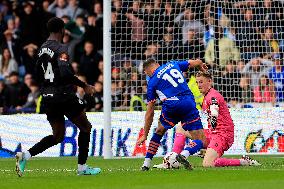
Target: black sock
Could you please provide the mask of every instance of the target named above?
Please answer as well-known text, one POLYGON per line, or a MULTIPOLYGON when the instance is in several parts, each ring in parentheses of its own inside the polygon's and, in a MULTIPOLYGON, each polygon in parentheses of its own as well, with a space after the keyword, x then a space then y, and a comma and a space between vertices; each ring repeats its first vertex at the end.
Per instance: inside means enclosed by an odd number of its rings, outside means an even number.
POLYGON ((49 136, 44 137, 40 142, 36 143, 33 147, 28 150, 30 152, 31 156, 34 156, 40 153, 41 153, 47 149, 57 144, 58 144, 54 138, 53 135, 49 135, 49 136))
POLYGON ((89 147, 90 137, 90 133, 85 132, 81 132, 79 133, 78 142, 79 149, 78 160, 78 164, 83 165, 86 163, 88 157, 89 147))

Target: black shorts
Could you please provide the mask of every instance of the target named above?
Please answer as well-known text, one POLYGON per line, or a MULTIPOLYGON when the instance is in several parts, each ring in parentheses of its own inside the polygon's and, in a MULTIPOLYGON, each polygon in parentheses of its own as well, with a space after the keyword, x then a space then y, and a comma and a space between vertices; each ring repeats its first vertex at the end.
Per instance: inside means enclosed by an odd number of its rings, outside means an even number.
POLYGON ((64 115, 69 119, 71 119, 79 115, 83 110, 84 112, 85 105, 83 101, 79 99, 76 95, 66 94, 64 95, 59 95, 55 97, 43 97, 42 101, 43 109, 47 116, 47 120, 51 123, 57 122, 59 121, 64 122, 64 115))

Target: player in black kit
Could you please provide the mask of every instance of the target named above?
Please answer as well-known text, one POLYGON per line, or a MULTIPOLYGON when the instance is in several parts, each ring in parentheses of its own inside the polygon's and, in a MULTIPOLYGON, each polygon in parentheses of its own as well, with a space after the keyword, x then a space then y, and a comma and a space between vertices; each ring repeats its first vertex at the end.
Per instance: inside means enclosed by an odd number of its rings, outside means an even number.
POLYGON ((46 42, 39 48, 38 59, 36 65, 36 71, 37 81, 41 84, 42 106, 43 106, 49 122, 53 130, 53 134, 45 137, 26 152, 18 152, 16 155, 16 171, 19 176, 22 176, 24 172, 26 163, 30 158, 63 141, 65 133, 65 122, 64 115, 80 129, 78 140, 79 151, 78 156, 78 175, 96 175, 102 171, 98 168, 92 168, 86 165, 88 154, 91 129, 92 127, 86 116, 84 109, 84 103, 76 96, 74 88, 76 86, 82 87, 86 93, 92 95, 94 92, 94 87, 87 84, 78 79, 74 74, 71 66, 69 63, 69 59, 67 51, 67 47, 62 44, 61 43, 64 33, 64 23, 60 18, 54 17, 49 20, 47 24, 47 28, 50 34, 50 35, 46 42))

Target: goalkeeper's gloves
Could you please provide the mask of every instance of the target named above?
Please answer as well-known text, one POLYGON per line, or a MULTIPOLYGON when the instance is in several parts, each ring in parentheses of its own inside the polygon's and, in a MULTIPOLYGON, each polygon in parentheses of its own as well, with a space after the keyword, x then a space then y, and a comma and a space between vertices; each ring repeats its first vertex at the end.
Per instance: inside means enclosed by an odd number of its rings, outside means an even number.
POLYGON ((215 116, 211 116, 210 119, 210 123, 213 130, 215 130, 215 129, 217 126, 217 117, 215 116))

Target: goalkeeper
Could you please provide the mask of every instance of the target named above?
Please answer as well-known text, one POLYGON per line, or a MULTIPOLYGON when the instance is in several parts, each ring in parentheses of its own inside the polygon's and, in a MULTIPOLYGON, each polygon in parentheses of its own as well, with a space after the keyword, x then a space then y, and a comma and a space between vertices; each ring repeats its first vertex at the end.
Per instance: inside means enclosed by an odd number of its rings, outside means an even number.
MULTIPOLYGON (((204 96, 204 99, 202 105, 202 109, 208 117, 208 132, 204 132, 208 141, 208 146, 204 157, 203 164, 204 167, 213 167, 236 166, 242 166, 251 165, 256 166, 261 165, 255 160, 254 160, 248 156, 244 156, 240 159, 233 159, 221 158, 225 151, 227 151, 232 145, 234 141, 234 124, 231 117, 227 104, 224 99, 222 95, 212 87, 212 75, 208 72, 198 72, 196 78, 197 83, 200 91, 204 96)), ((183 147, 185 143, 185 135, 192 138, 188 132, 183 131, 183 129, 179 128, 175 140, 174 144, 173 151, 179 153, 183 147)), ((191 144, 180 153, 184 157, 183 161, 178 161, 182 164, 186 166, 188 164, 186 159, 190 154, 192 146, 191 144)))

